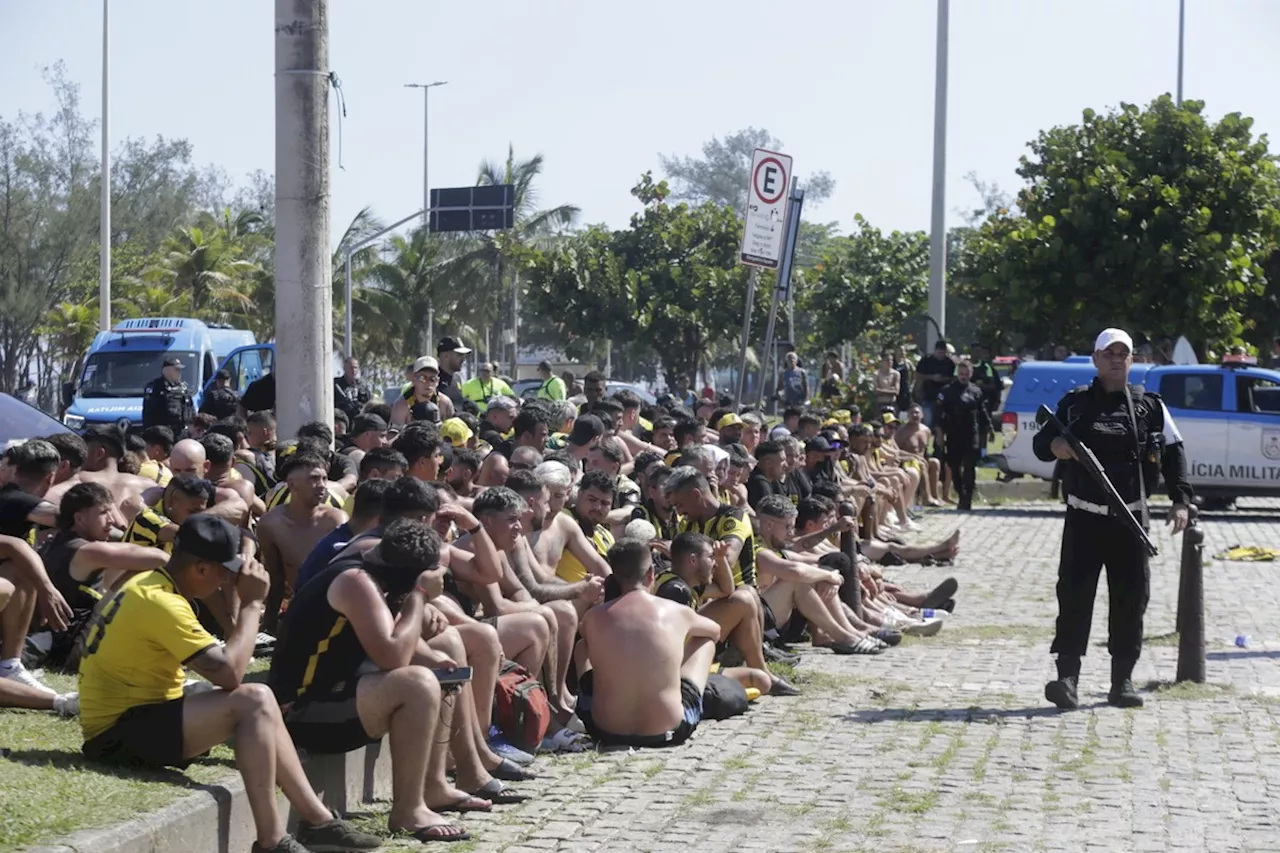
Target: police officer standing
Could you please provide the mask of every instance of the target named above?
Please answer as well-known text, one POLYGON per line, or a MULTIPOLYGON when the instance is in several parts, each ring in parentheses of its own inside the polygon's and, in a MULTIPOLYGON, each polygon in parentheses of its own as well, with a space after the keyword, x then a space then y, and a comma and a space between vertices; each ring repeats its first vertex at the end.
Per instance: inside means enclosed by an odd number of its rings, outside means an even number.
MULTIPOLYGON (((1033 438, 1033 452, 1043 461, 1063 460, 1063 486, 1067 504, 1057 586, 1059 613, 1051 652, 1056 654, 1057 679, 1046 684, 1045 698, 1061 709, 1078 708, 1078 681, 1082 657, 1086 653, 1100 569, 1106 566, 1110 603, 1108 649, 1111 655, 1111 686, 1107 702, 1118 707, 1141 707, 1143 703, 1130 678, 1141 651, 1144 616, 1149 597, 1148 555, 1138 537, 1109 510, 1104 492, 1075 459, 1068 441, 1048 424, 1033 438)), ((1147 496, 1162 474, 1173 505, 1167 520, 1175 534, 1186 529, 1193 494, 1186 477, 1186 462, 1180 433, 1158 395, 1128 384, 1134 342, 1126 331, 1110 328, 1096 338, 1093 361, 1098 373, 1092 384, 1070 391, 1058 404, 1057 417, 1095 455, 1113 486, 1145 528, 1148 524, 1147 496)))
POLYGON ((142 424, 144 429, 156 426, 168 426, 176 436, 181 433, 195 413, 192 395, 182 377, 183 363, 178 357, 168 357, 163 361, 162 375, 147 385, 143 391, 142 424))
POLYGON ((943 453, 957 491, 960 511, 971 511, 976 477, 976 465, 992 432, 992 424, 984 390, 972 381, 973 365, 963 360, 956 368, 956 379, 942 389, 935 405, 936 424, 943 441, 943 453))

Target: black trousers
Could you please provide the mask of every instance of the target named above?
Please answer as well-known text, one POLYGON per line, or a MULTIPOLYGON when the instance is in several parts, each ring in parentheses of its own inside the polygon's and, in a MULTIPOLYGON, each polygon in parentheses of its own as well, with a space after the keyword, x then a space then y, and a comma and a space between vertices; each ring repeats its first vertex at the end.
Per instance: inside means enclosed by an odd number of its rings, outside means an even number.
POLYGON ((1108 649, 1113 659, 1136 660, 1141 652, 1144 614, 1149 600, 1150 575, 1147 555, 1139 541, 1119 520, 1068 507, 1066 511, 1057 590, 1059 613, 1051 651, 1062 657, 1084 657, 1087 649, 1100 570, 1105 566, 1110 600, 1108 649))
POLYGON ((971 501, 975 489, 976 467, 980 454, 979 450, 965 445, 954 449, 946 448, 946 460, 952 475, 952 483, 956 489, 958 497, 963 501, 971 501))

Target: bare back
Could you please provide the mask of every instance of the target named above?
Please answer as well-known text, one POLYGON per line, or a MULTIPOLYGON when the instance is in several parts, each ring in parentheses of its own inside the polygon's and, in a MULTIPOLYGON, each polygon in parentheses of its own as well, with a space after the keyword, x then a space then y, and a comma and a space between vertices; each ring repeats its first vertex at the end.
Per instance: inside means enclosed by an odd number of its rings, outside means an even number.
POLYGON ((580 630, 585 641, 593 673, 592 716, 598 727, 619 735, 659 735, 674 728, 683 717, 680 683, 687 634, 696 615, 690 607, 653 596, 643 590, 634 590, 588 611, 581 621, 580 630))

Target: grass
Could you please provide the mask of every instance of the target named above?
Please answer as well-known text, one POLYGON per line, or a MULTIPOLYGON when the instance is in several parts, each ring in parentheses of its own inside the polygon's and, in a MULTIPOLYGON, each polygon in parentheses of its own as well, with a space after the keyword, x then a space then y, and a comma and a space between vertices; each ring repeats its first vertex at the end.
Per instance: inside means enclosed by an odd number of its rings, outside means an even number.
MULTIPOLYGON (((78 721, 59 719, 48 713, 25 711, 0 711, 0 747, 8 752, 0 761, 0 852, 62 837, 75 831, 122 821, 164 806, 191 792, 198 786, 235 776, 234 755, 228 747, 222 745, 184 771, 126 771, 93 764, 81 755, 82 735, 78 721)), ((73 677, 46 675, 46 683, 63 693, 73 688, 73 677)))
MULTIPOLYGON (((0 785, 0 853, 62 837, 79 830, 103 826, 133 818, 139 814, 161 808, 205 785, 235 776, 234 751, 222 744, 185 770, 150 771, 124 770, 88 762, 81 754, 83 739, 79 721, 59 719, 48 713, 13 710, 0 711, 0 785)), ((75 677, 46 673, 42 680, 61 693, 75 690, 75 677)), ((253 660, 248 672, 261 676, 270 667, 270 660, 253 660)))
POLYGON ((930 641, 936 644, 943 643, 998 641, 1026 644, 1034 643, 1052 637, 1054 627, 1045 625, 1007 624, 1005 625, 964 625, 948 626, 946 630, 930 641))
POLYGON ((876 803, 878 807, 890 812, 923 815, 927 813, 937 805, 939 798, 938 792, 934 791, 920 793, 908 792, 898 786, 895 786, 876 803))
POLYGON ((1154 692, 1162 699, 1175 699, 1193 701, 1219 699, 1234 692, 1230 686, 1210 683, 1200 684, 1192 681, 1174 682, 1153 681, 1146 684, 1143 689, 1154 692))

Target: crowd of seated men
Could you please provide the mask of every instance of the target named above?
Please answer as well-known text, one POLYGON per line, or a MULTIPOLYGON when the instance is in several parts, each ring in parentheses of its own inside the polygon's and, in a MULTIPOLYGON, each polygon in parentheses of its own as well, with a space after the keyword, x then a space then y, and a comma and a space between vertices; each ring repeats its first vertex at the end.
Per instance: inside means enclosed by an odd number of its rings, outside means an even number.
POLYGON ((931 590, 907 590, 884 573, 903 562, 947 563, 957 555, 959 533, 937 543, 908 543, 920 506, 936 500, 937 470, 915 441, 916 412, 869 426, 849 412, 823 416, 792 408, 770 432, 760 412, 738 410, 731 400, 671 400, 648 407, 630 390, 609 395, 605 378, 589 373, 576 400, 459 399, 447 408, 437 360, 423 357, 397 406, 371 402, 337 428, 313 422, 279 442, 271 412, 195 418, 181 437, 159 427, 134 437, 106 427, 27 441, 5 452, 0 479, 0 705, 79 715, 87 757, 139 767, 182 767, 232 738, 257 827, 255 850, 363 850, 382 842, 327 811, 307 784, 297 753, 347 752, 388 737, 394 775, 388 832, 429 842, 467 839, 465 827, 443 816, 522 802, 534 759, 493 725, 496 687, 505 662, 515 662, 542 682, 553 719, 538 752, 576 751, 591 745, 672 746, 689 738, 702 720, 711 678, 736 686, 749 699, 797 695, 781 664, 800 664, 799 642, 840 655, 878 655, 909 634, 933 635, 954 608, 955 580, 931 590), (79 674, 79 693, 57 694, 38 678, 33 666, 79 674), (278 786, 303 819, 289 836, 275 803, 278 786), (272 658, 265 684, 246 678, 254 655, 272 658))

